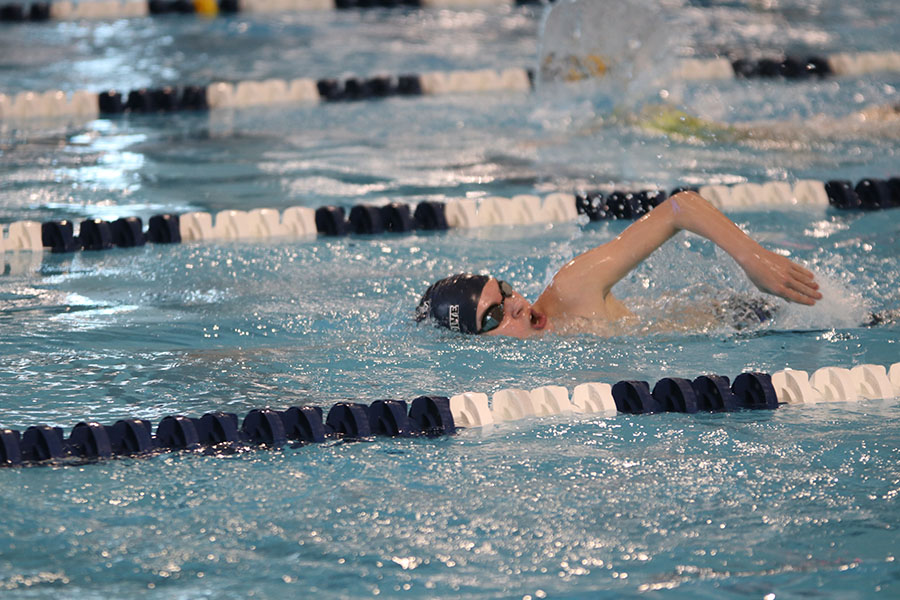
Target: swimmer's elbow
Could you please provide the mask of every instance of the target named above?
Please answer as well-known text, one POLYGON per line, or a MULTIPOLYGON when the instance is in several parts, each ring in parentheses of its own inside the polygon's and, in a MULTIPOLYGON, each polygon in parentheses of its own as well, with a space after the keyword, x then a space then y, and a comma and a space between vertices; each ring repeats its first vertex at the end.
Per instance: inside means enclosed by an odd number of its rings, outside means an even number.
POLYGON ((714 229, 730 223, 710 202, 694 191, 683 191, 674 195, 667 200, 671 213, 672 224, 675 229, 692 231, 708 237, 714 229))

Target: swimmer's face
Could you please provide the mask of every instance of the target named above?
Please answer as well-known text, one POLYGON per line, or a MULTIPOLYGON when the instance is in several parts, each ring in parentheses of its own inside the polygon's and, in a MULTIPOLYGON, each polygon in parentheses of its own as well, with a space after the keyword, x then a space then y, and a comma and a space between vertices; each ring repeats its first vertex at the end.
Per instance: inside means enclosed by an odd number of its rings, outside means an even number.
POLYGON ((477 323, 483 324, 485 315, 496 305, 502 305, 504 314, 499 326, 483 334, 491 336, 498 335, 524 338, 539 335, 546 330, 548 322, 547 317, 533 309, 531 303, 515 291, 505 298, 501 291, 500 285, 497 279, 491 278, 485 286, 479 299, 476 315, 477 323))

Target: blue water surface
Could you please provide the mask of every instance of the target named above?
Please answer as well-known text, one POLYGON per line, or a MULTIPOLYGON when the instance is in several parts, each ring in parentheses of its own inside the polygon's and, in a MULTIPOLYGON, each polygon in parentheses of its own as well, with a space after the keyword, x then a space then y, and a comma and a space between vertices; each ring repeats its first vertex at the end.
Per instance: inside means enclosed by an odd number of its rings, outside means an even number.
MULTIPOLYGON (((4 598, 460 597, 465 598, 896 598, 899 592, 900 405, 897 398, 724 414, 568 415, 518 421, 438 439, 376 439, 220 455, 183 453, 89 464, 0 469, 0 590, 4 598)), ((69 428, 85 418, 102 422, 221 410, 243 415, 253 408, 385 399, 591 382, 795 369, 898 363, 898 323, 863 327, 868 313, 900 309, 900 210, 866 213, 782 208, 729 213, 751 236, 816 271, 826 298, 812 309, 782 304, 774 321, 738 331, 725 322, 691 331, 558 336, 527 340, 463 337, 412 322, 413 307, 430 281, 461 270, 494 273, 534 300, 558 268, 578 253, 614 238, 628 223, 574 223, 390 235, 161 246, 59 255, 4 254, 0 279, 0 425, 21 430, 40 423, 69 428)), ((629 105, 607 114, 601 89, 546 86, 534 94, 464 95, 192 114, 135 116, 79 122, 3 123, 0 129, 0 221, 148 217, 162 212, 356 204, 623 187, 897 176, 897 127, 746 141, 669 135, 628 116, 629 105)), ((133 88, 150 85, 535 65, 543 9, 529 6, 482 10, 378 10, 225 17, 209 21, 183 17, 3 26, 0 90, 133 88)), ((712 55, 893 50, 899 23, 891 0, 854 6, 823 0, 815 2, 666 2, 682 29, 673 52, 712 55)), ((677 108, 728 124, 783 119, 800 128, 818 115, 839 120, 866 106, 897 102, 898 73, 830 80, 697 82, 670 86, 677 108)), ((697 236, 679 235, 614 288, 646 323, 721 295, 757 293, 731 258, 697 236)), ((598 36, 616 34, 611 24, 591 23, 598 36)))

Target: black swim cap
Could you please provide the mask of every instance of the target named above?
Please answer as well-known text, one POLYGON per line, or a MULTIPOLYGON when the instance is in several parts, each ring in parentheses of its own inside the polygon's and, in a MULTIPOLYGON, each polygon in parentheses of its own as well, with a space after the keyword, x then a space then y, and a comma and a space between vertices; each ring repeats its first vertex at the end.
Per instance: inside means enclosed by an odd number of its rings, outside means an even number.
POLYGON ((431 317, 441 325, 455 331, 466 333, 478 333, 479 325, 476 318, 478 302, 484 287, 491 278, 484 275, 459 274, 437 281, 428 288, 421 299, 416 311, 416 320, 421 321, 431 317))

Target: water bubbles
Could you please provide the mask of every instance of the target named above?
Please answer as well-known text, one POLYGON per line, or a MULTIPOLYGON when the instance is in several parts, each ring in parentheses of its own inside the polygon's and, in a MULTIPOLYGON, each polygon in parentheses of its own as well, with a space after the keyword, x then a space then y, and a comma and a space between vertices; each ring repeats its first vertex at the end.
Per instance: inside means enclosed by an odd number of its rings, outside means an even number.
POLYGON ((611 114, 616 107, 634 108, 642 103, 670 70, 672 56, 669 28, 663 19, 661 8, 650 0, 635 2, 620 2, 613 0, 576 0, 554 4, 545 17, 541 33, 538 75, 539 90, 562 84, 583 83, 582 89, 589 92, 593 103, 601 114, 611 114), (590 35, 581 35, 582 28, 586 28, 590 35))

